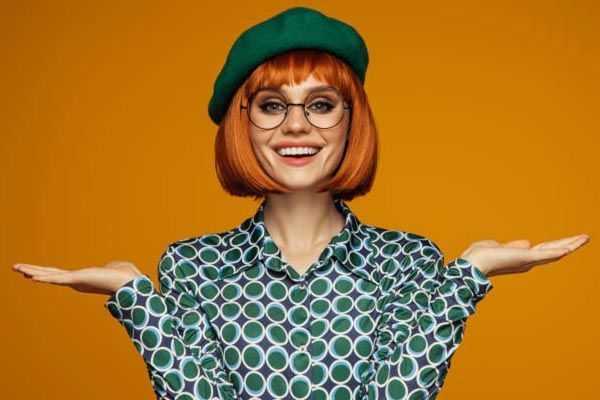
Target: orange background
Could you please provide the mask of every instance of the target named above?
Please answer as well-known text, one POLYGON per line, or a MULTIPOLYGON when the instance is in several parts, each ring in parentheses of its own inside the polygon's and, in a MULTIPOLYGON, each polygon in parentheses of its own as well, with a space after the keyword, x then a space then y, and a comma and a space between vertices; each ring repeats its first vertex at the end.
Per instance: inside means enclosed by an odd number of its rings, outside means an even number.
POLYGON ((478 1, 346 2, 242 1, 201 2, 111 1, 36 1, 2 2, 0 14, 0 111, 1 127, 0 254, 5 316, 2 332, 2 398, 154 399, 143 361, 120 326, 102 306, 108 296, 84 294, 62 286, 34 283, 9 269, 17 262, 76 269, 120 259, 132 261, 156 280, 158 258, 167 244, 183 238, 230 229, 255 212, 258 202, 226 195, 215 178, 213 147, 216 129, 206 113, 212 85, 235 38, 247 28, 293 5, 311 6, 355 26, 367 42, 371 58, 365 86, 379 127, 381 154, 377 180, 371 194, 349 203, 362 222, 425 235, 438 243, 449 262, 473 241, 490 238, 503 242, 524 237, 534 243, 582 233, 591 234, 591 243, 556 263, 542 265, 525 274, 491 277, 495 287, 469 320, 464 341, 457 352, 439 399, 576 399, 592 397, 597 391, 600 272, 598 265, 599 135, 600 5, 597 1, 478 1))

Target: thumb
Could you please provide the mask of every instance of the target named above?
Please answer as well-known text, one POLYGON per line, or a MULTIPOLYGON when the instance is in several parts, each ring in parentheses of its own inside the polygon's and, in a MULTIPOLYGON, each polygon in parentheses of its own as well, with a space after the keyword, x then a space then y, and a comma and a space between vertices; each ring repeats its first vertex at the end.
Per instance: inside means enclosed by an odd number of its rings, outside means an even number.
POLYGON ((528 248, 530 247, 530 243, 529 241, 525 239, 520 239, 522 240, 516 240, 505 243, 504 246, 518 248, 528 248))

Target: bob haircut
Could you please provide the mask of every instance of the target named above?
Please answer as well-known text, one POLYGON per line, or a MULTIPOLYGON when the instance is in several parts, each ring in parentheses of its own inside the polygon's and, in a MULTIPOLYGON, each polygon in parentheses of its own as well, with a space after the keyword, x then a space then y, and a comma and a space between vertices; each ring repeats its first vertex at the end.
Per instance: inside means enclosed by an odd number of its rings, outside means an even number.
POLYGON ((240 108, 256 90, 266 86, 280 87, 284 85, 299 84, 312 73, 315 78, 337 88, 345 99, 353 107, 349 110, 351 117, 344 155, 342 160, 330 179, 317 188, 318 192, 330 191, 333 197, 351 201, 355 197, 369 192, 373 183, 377 166, 378 144, 376 125, 363 87, 359 79, 352 69, 338 57, 328 52, 312 49, 298 49, 282 53, 260 64, 240 86, 233 96, 227 111, 218 127, 215 143, 215 165, 218 178, 223 188, 232 195, 260 199, 270 192, 289 194, 290 190, 273 180, 261 167, 253 151, 250 138, 250 124, 246 111, 240 108))

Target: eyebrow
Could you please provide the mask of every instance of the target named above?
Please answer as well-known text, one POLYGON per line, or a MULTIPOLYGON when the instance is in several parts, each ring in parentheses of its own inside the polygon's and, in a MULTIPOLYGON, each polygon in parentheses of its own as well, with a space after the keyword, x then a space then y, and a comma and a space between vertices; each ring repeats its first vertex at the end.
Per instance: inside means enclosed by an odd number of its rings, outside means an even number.
MULTIPOLYGON (((303 93, 304 94, 308 92, 325 89, 332 89, 337 91, 338 90, 334 87, 330 85, 317 85, 319 86, 310 87, 306 89, 303 93)), ((266 86, 268 87, 262 87, 257 90, 270 90, 277 91, 283 94, 288 94, 288 93, 280 88, 271 86, 266 86)))

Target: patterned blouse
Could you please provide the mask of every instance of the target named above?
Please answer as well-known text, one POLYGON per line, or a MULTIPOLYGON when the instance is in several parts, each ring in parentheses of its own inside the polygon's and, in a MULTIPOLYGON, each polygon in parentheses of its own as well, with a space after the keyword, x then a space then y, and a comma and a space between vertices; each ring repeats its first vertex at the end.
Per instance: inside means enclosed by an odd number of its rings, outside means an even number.
POLYGON ((345 218, 345 227, 334 236, 315 262, 301 275, 285 260, 266 228, 263 219, 264 199, 254 215, 229 231, 179 240, 169 245, 160 260, 158 268, 159 293, 148 275, 139 276, 125 284, 109 297, 104 306, 123 326, 144 360, 157 399, 309 399, 313 400, 340 399, 435 399, 443 384, 452 358, 463 338, 467 317, 474 313, 476 304, 494 287, 488 278, 466 259, 456 258, 444 268, 444 254, 430 239, 409 232, 385 229, 361 223, 343 200, 334 199, 335 206, 345 218))

